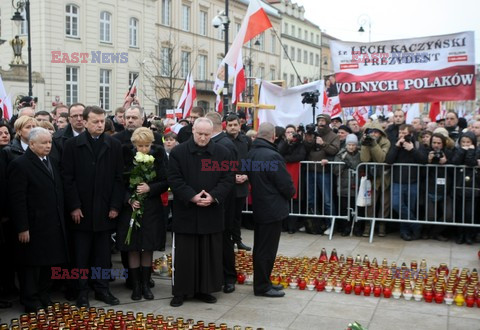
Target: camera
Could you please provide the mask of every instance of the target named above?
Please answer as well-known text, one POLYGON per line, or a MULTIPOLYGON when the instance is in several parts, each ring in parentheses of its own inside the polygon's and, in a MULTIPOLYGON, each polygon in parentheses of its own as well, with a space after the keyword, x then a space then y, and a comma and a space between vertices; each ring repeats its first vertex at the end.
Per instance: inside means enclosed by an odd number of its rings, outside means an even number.
POLYGON ((212 24, 214 28, 218 28, 222 23, 221 18, 219 16, 215 16, 212 20, 212 24))
POLYGON ((292 143, 297 143, 302 141, 303 139, 301 134, 295 133, 292 136, 292 143))
POLYGON ((304 127, 303 123, 301 123, 298 125, 297 132, 300 132, 305 133, 305 125, 304 127))
POLYGON ((320 94, 318 90, 314 90, 316 91, 309 92, 305 92, 300 95, 303 97, 302 102, 302 104, 314 104, 318 103, 319 97, 320 94))
POLYGON ((412 137, 411 135, 406 135, 404 138, 404 142, 412 143, 413 142, 412 137))
POLYGON ((374 138, 367 134, 364 138, 361 144, 364 146, 372 146, 374 141, 374 138))
POLYGON ((434 151, 433 154, 433 161, 434 161, 438 162, 443 156, 444 155, 442 151, 440 150, 436 151, 434 151))
POLYGON ((317 134, 316 129, 316 125, 312 123, 307 125, 306 124, 305 130, 306 128, 306 134, 312 134, 316 136, 317 134))

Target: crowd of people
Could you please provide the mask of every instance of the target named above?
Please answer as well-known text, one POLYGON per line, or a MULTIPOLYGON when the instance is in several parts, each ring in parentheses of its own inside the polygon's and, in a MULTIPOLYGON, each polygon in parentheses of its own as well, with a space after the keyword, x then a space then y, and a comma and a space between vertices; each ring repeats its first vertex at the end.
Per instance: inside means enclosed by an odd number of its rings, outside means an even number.
MULTIPOLYGON (((172 306, 177 307, 192 297, 207 303, 216 303, 214 292, 234 293, 236 280, 234 248, 252 250, 242 242, 241 226, 253 229, 254 294, 268 297, 283 297, 282 287, 271 284, 270 277, 282 230, 292 233, 303 230, 310 234, 330 234, 334 229, 344 237, 352 233, 352 221, 340 221, 332 228, 331 218, 346 212, 359 189, 353 173, 360 171, 371 181, 373 202, 361 209, 367 217, 389 218, 392 213, 405 220, 452 221, 460 226, 435 225, 427 228, 414 221, 400 222, 400 237, 406 241, 431 238, 443 241, 453 238, 458 244, 472 244, 480 239, 477 228, 468 225, 478 224, 476 199, 480 196, 478 167, 480 151, 476 144, 480 133, 480 118, 467 122, 449 110, 444 118, 432 123, 427 115, 406 124, 404 111, 397 110, 388 118, 373 118, 362 128, 354 118, 346 121, 323 114, 317 116, 315 124, 279 127, 264 122, 256 132, 248 126, 244 112, 221 115, 195 106, 187 118, 177 122, 173 119, 147 116, 139 105, 118 108, 110 117, 99 107, 80 104, 58 105, 50 112, 37 110, 32 99, 27 97, 20 102, 17 115, 9 121, 0 120, 0 218, 0 257, 5 268, 0 275, 0 296, 18 294, 26 311, 34 311, 50 304, 52 266, 59 266, 65 280, 55 283, 64 289, 66 299, 75 300, 78 306, 89 306, 89 291, 93 289, 96 299, 111 305, 120 304, 109 288, 111 277, 93 272, 94 268, 112 270, 111 250, 119 250, 132 300, 153 299, 151 271, 154 251, 165 251, 168 231, 172 232, 172 306), (134 174, 139 154, 152 156, 152 174, 138 181, 134 174), (207 170, 204 164, 231 164, 226 170, 207 170), (246 160, 276 166, 249 167, 241 166, 246 160), (242 213, 248 201, 253 211, 253 219, 242 213), (289 215, 298 213, 313 215, 301 218, 289 215), (292 203, 299 195, 306 196, 302 202, 292 203), (426 164, 437 165, 434 170, 427 170, 426 164), (79 276, 82 270, 91 270, 86 276, 79 276), (466 165, 453 168, 441 165, 466 165), (296 178, 291 171, 303 174, 296 178), (133 219, 140 214, 138 225, 133 219)), ((368 237, 372 229, 369 220, 355 223, 353 234, 368 237)), ((380 222, 377 235, 384 236, 393 230, 390 222, 380 222)), ((0 301, 1 308, 10 306, 9 301, 0 301)))

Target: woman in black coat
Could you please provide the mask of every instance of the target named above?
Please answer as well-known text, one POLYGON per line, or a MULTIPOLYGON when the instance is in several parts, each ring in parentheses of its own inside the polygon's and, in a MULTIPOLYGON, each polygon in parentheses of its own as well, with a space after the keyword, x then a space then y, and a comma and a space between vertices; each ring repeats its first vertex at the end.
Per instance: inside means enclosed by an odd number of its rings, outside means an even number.
POLYGON ((16 120, 14 126, 15 132, 15 137, 8 146, 4 147, 2 151, 6 160, 7 164, 16 158, 24 154, 28 146, 28 137, 31 129, 37 126, 37 122, 34 118, 26 116, 22 116, 16 120))
POLYGON ((143 293, 144 299, 152 299, 154 298, 149 287, 150 274, 152 263, 153 251, 160 249, 160 239, 158 236, 160 226, 165 226, 163 218, 163 207, 160 195, 168 189, 165 162, 166 155, 164 149, 160 146, 152 145, 154 138, 152 131, 144 127, 136 129, 132 135, 133 149, 125 146, 123 150, 125 160, 125 164, 131 164, 127 169, 125 181, 128 189, 129 184, 130 174, 133 169, 133 162, 136 152, 152 155, 155 159, 154 164, 156 176, 151 182, 143 183, 139 184, 136 189, 138 193, 148 194, 146 198, 143 202, 144 208, 143 216, 139 219, 140 227, 133 226, 131 237, 130 244, 125 243, 130 224, 133 208, 139 208, 139 202, 132 199, 133 191, 128 191, 123 210, 119 220, 117 231, 117 245, 120 251, 128 251, 129 269, 129 276, 132 280, 133 289, 131 298, 134 300, 140 300, 143 293), (140 265, 143 269, 140 271, 140 265), (142 278, 140 281, 140 273, 142 278))

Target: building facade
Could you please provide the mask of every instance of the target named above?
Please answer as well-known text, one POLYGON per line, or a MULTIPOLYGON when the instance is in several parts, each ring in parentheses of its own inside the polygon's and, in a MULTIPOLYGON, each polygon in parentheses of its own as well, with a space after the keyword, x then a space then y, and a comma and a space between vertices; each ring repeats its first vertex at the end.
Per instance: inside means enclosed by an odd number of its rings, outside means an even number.
MULTIPOLYGON (((222 28, 215 29, 211 23, 213 17, 224 10, 225 2, 220 0, 205 1, 201 0, 106 0, 102 1, 84 0, 49 0, 45 1, 30 1, 32 68, 35 77, 42 77, 33 82, 33 96, 38 97, 38 109, 50 110, 55 103, 71 104, 77 102, 99 105, 110 111, 123 104, 124 97, 134 78, 138 76, 138 98, 148 112, 164 113, 165 109, 175 106, 182 91, 186 75, 191 71, 195 80, 197 89, 197 103, 212 111, 215 105, 215 96, 212 91, 214 75, 224 54, 224 32, 222 28)), ((258 40, 259 46, 244 47, 244 63, 248 63, 253 75, 270 79, 278 79, 280 75, 279 41, 274 39, 271 31, 266 31, 258 40)), ((1 1, 0 6, 0 38, 10 40, 19 35, 24 42, 22 58, 27 63, 27 33, 26 20, 18 29, 11 20, 15 10, 9 1, 1 1)), ((248 0, 230 1, 229 15, 230 19, 229 42, 233 41, 239 29, 248 5, 248 0)), ((18 95, 26 95, 28 90, 27 78, 5 81, 5 86, 14 98, 18 95)), ((11 73, 12 48, 5 42, 0 48, 0 68, 11 73)), ((264 4, 272 24, 279 31, 281 17, 276 9, 267 4, 264 4)), ((21 13, 25 18, 25 9, 21 13)))

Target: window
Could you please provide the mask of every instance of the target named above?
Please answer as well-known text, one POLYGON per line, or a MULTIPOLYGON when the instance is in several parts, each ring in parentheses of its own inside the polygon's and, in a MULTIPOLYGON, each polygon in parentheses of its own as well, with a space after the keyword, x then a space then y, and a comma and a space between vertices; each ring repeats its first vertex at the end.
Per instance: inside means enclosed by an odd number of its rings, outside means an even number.
POLYGON ((313 32, 311 33, 310 34, 310 42, 313 43, 314 36, 313 32))
POLYGON ((206 76, 207 56, 203 55, 199 55, 198 60, 198 71, 197 76, 198 80, 206 80, 206 76))
POLYGON ((304 64, 308 64, 308 51, 305 50, 304 53, 303 62, 304 64))
POLYGON ((275 54, 276 52, 276 38, 275 34, 272 34, 271 37, 271 53, 275 54))
POLYGON ((319 45, 320 45, 320 37, 317 33, 316 38, 316 44, 319 45))
POLYGON ((190 52, 182 51, 181 54, 181 78, 186 78, 190 70, 190 52))
POLYGON ((291 27, 291 36, 294 37, 295 37, 295 27, 293 24, 291 27))
POLYGON ((288 34, 288 23, 284 23, 284 33, 287 34, 288 34))
POLYGON ((182 29, 185 31, 190 31, 190 6, 184 5, 182 5, 182 29))
POLYGON ((261 79, 264 79, 265 75, 265 68, 263 67, 259 67, 259 75, 261 79))
POLYGON ((300 62, 302 61, 302 51, 301 49, 297 49, 297 61, 300 62))
POLYGON ((162 47, 160 57, 161 57, 161 61, 160 66, 161 64, 161 75, 164 76, 170 76, 171 72, 171 49, 167 47, 162 47))
POLYGON ((258 39, 256 40, 258 40, 260 44, 259 46, 259 50, 265 50, 265 35, 266 34, 262 33, 258 36, 258 39))
POLYGON ((293 74, 290 74, 290 87, 295 86, 295 78, 293 74))
POLYGON ((171 10, 171 0, 162 0, 162 9, 161 24, 165 25, 170 26, 171 22, 170 18, 171 10))
POLYGON ((66 67, 66 101, 68 105, 79 102, 78 101, 78 68, 76 67, 66 67))
POLYGON ((314 53, 310 52, 310 65, 311 65, 315 64, 313 62, 313 54, 314 53))
POLYGON ((131 86, 135 79, 139 74, 138 72, 129 72, 128 83, 129 86, 131 86))
POLYGON ((135 18, 130 18, 129 23, 129 46, 132 47, 138 47, 138 20, 135 18))
POLYGON ((283 57, 284 59, 288 59, 288 46, 286 45, 284 45, 283 57))
POLYGON ((320 58, 318 54, 316 54, 315 57, 315 64, 317 67, 320 66, 320 58))
POLYGON ((208 112, 210 109, 209 103, 210 102, 201 100, 197 102, 197 106, 201 107, 206 111, 204 112, 208 112))
MULTIPOLYGON (((241 25, 241 23, 235 23, 235 37, 237 36, 239 31, 240 31, 241 25)), ((249 47, 250 47, 251 41, 250 39, 249 43, 249 47)))
POLYGON ((304 32, 304 40, 307 41, 308 41, 308 32, 306 29, 304 32))
POLYGON ((270 71, 270 80, 275 80, 276 78, 276 73, 275 69, 271 68, 270 71))
POLYGON ((288 85, 288 80, 287 82, 288 78, 288 75, 285 73, 283 73, 283 79, 286 85, 287 83, 288 85))
POLYGON ((293 62, 295 59, 295 49, 296 48, 292 47, 290 49, 290 57, 293 62))
POLYGON ((301 39, 302 33, 301 34, 302 31, 300 27, 299 26, 298 31, 297 37, 300 39, 301 39))
POLYGON ((106 42, 110 43, 111 41, 111 14, 103 10, 100 14, 100 41, 102 42, 106 42))
POLYGON ((78 37, 78 7, 73 5, 66 5, 66 21, 65 32, 66 36, 71 37, 78 37))
POLYGON ((100 106, 105 110, 110 110, 110 88, 111 74, 111 70, 101 69, 100 70, 100 82, 99 86, 100 106))
POLYGON ((224 27, 223 25, 221 26, 218 28, 217 27, 218 33, 218 39, 220 40, 224 40, 225 38, 225 34, 224 27))
POLYGON ((207 35, 208 21, 208 13, 205 11, 200 11, 199 18, 199 34, 205 36, 207 35))

